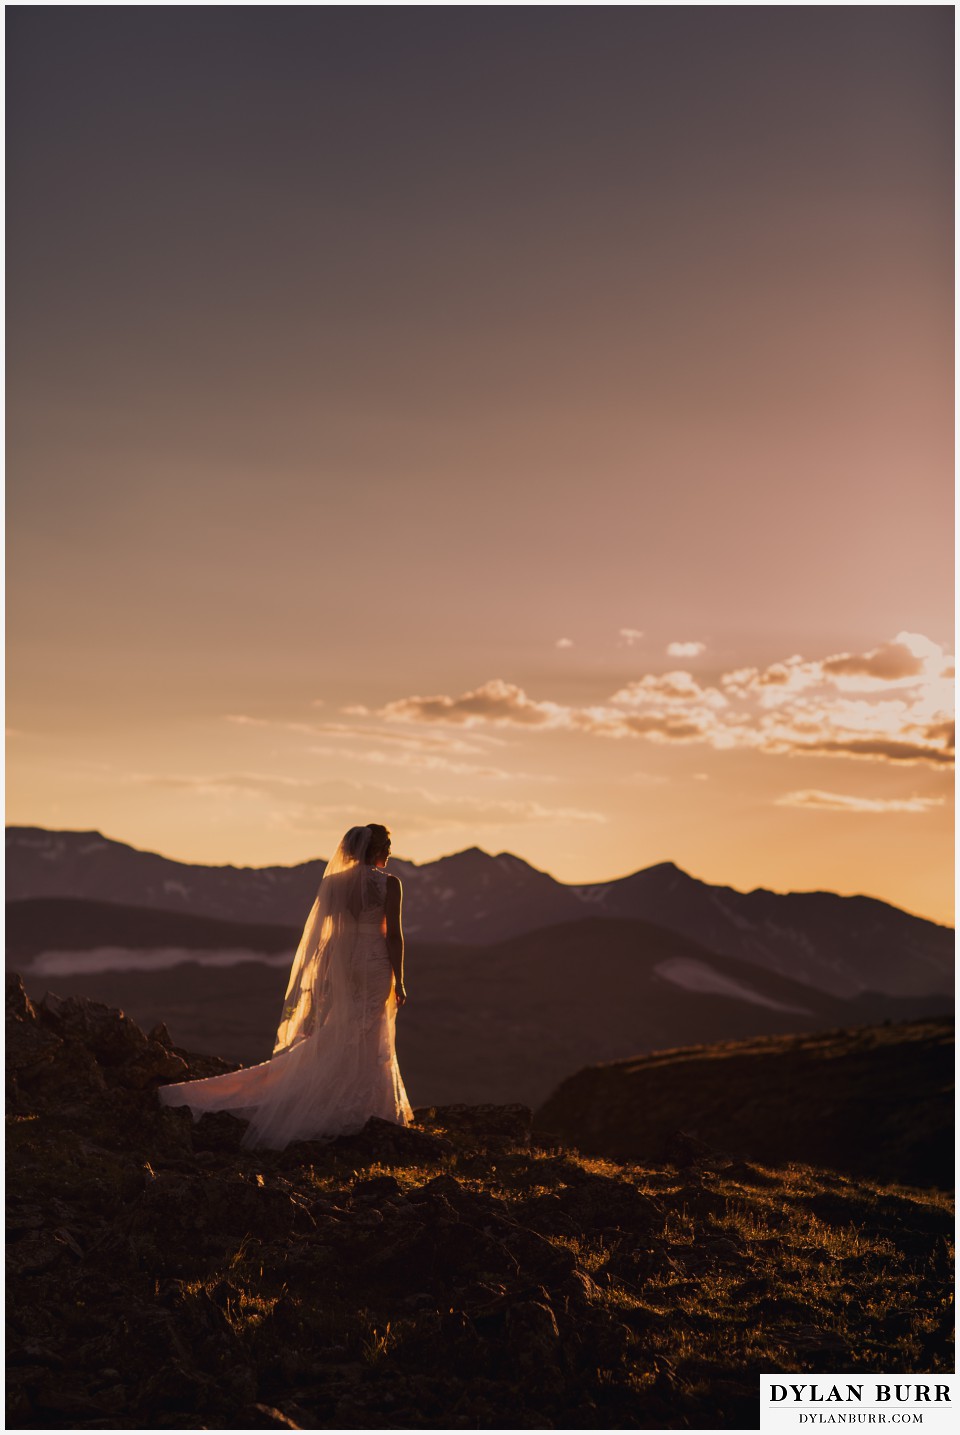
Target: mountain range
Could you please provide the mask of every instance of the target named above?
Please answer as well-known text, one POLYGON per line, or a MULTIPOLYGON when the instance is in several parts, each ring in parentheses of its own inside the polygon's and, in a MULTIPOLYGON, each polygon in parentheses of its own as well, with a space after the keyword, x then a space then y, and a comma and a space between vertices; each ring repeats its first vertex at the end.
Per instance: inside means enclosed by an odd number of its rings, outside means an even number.
MULTIPOLYGON (((475 847, 422 865, 392 859, 391 867, 404 881, 404 932, 417 947, 428 942, 480 948, 586 920, 647 923, 677 934, 717 957, 726 957, 843 999, 875 991, 899 998, 939 995, 953 990, 953 930, 868 896, 842 896, 828 891, 776 893, 762 888, 747 892, 703 882, 666 861, 611 882, 566 885, 508 852, 492 856, 475 847)), ((311 905, 325 865, 319 858, 296 865, 259 868, 189 864, 140 850, 96 832, 53 831, 37 827, 7 827, 7 902, 44 898, 71 898, 230 923, 229 947, 244 946, 252 952, 277 950, 278 936, 265 937, 264 928, 289 929, 295 938, 311 905)), ((157 934, 158 918, 143 918, 145 929, 129 946, 170 945, 157 934)))
MULTIPOLYGON (((521 1100, 535 1106, 564 1077, 586 1065, 687 1044, 798 1032, 950 1012, 950 996, 899 997, 871 992, 846 999, 706 948, 674 931, 638 920, 587 916, 484 946, 410 941, 405 972, 410 999, 398 1017, 398 1054, 412 1101, 425 1103, 521 1100)), ((120 1007, 147 1030, 164 1021, 179 1042, 249 1065, 267 1058, 272 1047, 296 929, 240 927, 208 918, 50 897, 8 904, 8 962, 22 972, 28 992, 38 1001, 49 987, 61 997, 91 997, 120 1007), (244 932, 266 949, 257 960, 241 958, 244 932)))

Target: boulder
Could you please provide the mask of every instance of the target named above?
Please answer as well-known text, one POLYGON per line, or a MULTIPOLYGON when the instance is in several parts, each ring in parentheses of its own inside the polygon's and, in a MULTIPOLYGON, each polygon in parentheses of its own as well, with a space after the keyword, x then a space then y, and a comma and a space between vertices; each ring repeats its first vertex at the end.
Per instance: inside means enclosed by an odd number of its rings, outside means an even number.
MULTIPOLYGON (((249 1123, 225 1111, 203 1112, 195 1123, 191 1116, 193 1150, 197 1152, 238 1152, 241 1148, 241 1143, 249 1123)), ((188 1110, 189 1108, 168 1108, 188 1110)))
POLYGON ((358 1133, 338 1137, 325 1144, 325 1153, 353 1160, 398 1165, 415 1164, 419 1161, 435 1160, 455 1150, 453 1144, 444 1138, 413 1126, 406 1127, 372 1116, 358 1133))
POLYGON ((511 1306, 507 1312, 506 1329, 511 1361, 518 1378, 539 1384, 555 1381, 560 1369, 560 1333, 555 1315, 550 1305, 541 1301, 525 1300, 511 1306))
POLYGON ((522 1104, 495 1105, 485 1104, 473 1106, 462 1104, 451 1105, 417 1108, 414 1114, 418 1124, 428 1128, 440 1128, 456 1140, 459 1145, 472 1141, 484 1150, 497 1151, 518 1148, 529 1149, 531 1140, 532 1109, 522 1104))

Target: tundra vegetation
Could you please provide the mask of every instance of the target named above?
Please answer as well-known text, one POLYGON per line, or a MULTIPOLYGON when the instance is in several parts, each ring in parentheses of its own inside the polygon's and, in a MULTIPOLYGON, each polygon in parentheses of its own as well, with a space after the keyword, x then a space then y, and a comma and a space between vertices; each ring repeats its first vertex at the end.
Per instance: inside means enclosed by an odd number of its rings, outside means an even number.
POLYGON ((79 998, 32 1004, 15 975, 7 983, 8 1156, 8 1425, 18 1428, 744 1428, 758 1424, 758 1373, 952 1371, 952 1209, 948 1195, 793 1162, 773 1167, 718 1152, 676 1131, 657 1159, 614 1161, 531 1135, 531 1110, 520 1105, 423 1108, 409 1130, 373 1120, 357 1136, 269 1153, 242 1149, 243 1123, 220 1112, 193 1123, 184 1109, 160 1109, 157 1084, 227 1070, 227 1063, 176 1049, 163 1026, 146 1035, 119 1011, 79 998))

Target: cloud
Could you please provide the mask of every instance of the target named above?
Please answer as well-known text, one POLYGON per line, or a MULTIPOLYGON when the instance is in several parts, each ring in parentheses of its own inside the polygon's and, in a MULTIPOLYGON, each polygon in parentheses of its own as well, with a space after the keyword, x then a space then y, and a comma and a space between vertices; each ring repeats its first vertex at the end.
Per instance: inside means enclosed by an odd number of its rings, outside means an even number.
MULTIPOLYGON (((442 794, 424 787, 403 786, 387 781, 355 780, 339 776, 331 779, 302 778, 255 771, 228 771, 198 774, 126 773, 126 781, 183 793, 200 799, 261 801, 256 819, 270 829, 309 834, 316 841, 316 852, 332 850, 343 826, 373 819, 401 824, 405 834, 453 833, 536 825, 603 824, 609 819, 602 813, 570 805, 549 805, 533 799, 442 794)), ((397 765, 395 753, 381 753, 379 765, 392 771, 397 765)), ((344 756, 340 747, 328 749, 332 755, 344 756)), ((529 774, 502 774, 515 779, 529 774)))
POLYGON ((821 665, 823 674, 839 679, 864 679, 881 686, 922 677, 928 668, 930 657, 941 656, 940 649, 921 635, 902 632, 892 641, 884 643, 864 654, 839 654, 824 660, 821 665))
POLYGON ((607 817, 601 813, 569 806, 551 807, 535 801, 510 801, 490 802, 460 798, 449 802, 442 800, 445 823, 470 827, 477 825, 499 826, 502 822, 519 823, 529 823, 584 822, 592 824, 602 824, 607 822, 607 817))
POLYGON ((314 755, 361 762, 393 769, 404 768, 447 773, 499 781, 508 780, 531 780, 553 782, 555 778, 547 774, 540 775, 451 759, 438 753, 422 752, 404 747, 394 751, 384 751, 372 748, 357 748, 310 746, 305 750, 314 755))
POLYGON ((574 645, 572 640, 566 637, 562 637, 556 640, 555 646, 559 649, 565 649, 572 648, 574 645))
POLYGON ((953 744, 943 749, 905 741, 875 739, 839 738, 817 742, 782 745, 772 744, 765 749, 773 752, 790 751, 797 753, 836 755, 853 757, 876 758, 902 763, 925 762, 935 765, 953 766, 954 760, 953 744))
POLYGON ((391 702, 378 710, 378 715, 389 720, 450 723, 470 726, 484 724, 547 727, 561 727, 567 725, 567 709, 553 702, 534 702, 517 686, 499 679, 492 679, 480 687, 455 698, 446 696, 412 697, 391 702))
POLYGON ((711 733, 712 719, 690 712, 686 713, 668 712, 649 712, 638 715, 629 714, 621 717, 618 726, 620 730, 610 735, 639 736, 662 742, 688 742, 709 740, 711 733))
POLYGON ((497 800, 441 796, 427 790, 365 785, 363 791, 376 795, 376 799, 353 796, 347 801, 312 804, 295 804, 272 813, 273 824, 292 830, 316 833, 334 817, 349 822, 356 821, 360 807, 386 809, 388 823, 390 807, 402 812, 403 833, 410 835, 495 830, 505 826, 578 823, 603 824, 608 819, 601 813, 568 806, 552 807, 537 802, 511 799, 497 800))
POLYGON ((643 631, 628 627, 619 628, 619 633, 620 645, 632 646, 645 636, 643 631))
POLYGON ((906 799, 869 798, 814 789, 804 789, 786 793, 776 799, 776 805, 804 807, 825 810, 872 813, 895 812, 919 813, 944 804, 944 797, 913 797, 906 799))
POLYGON ((636 707, 652 704, 666 704, 676 706, 699 704, 718 709, 729 706, 729 697, 713 686, 704 687, 686 670, 675 670, 664 674, 647 674, 643 678, 628 684, 613 695, 610 701, 621 706, 636 707))
POLYGON ((295 732, 303 734, 313 734, 323 730, 324 725, 309 723, 261 718, 243 714, 225 714, 223 719, 236 725, 263 728, 269 728, 295 732))
POLYGON ((953 765, 955 740, 950 673, 954 660, 922 635, 900 632, 895 639, 861 654, 845 653, 810 661, 797 654, 768 666, 739 668, 720 675, 716 684, 703 684, 685 669, 646 674, 618 689, 605 702, 590 706, 573 706, 530 697, 521 687, 498 678, 457 697, 441 695, 398 699, 380 708, 377 715, 389 722, 546 730, 563 730, 612 739, 641 738, 660 743, 702 743, 719 750, 750 748, 771 755, 817 755, 940 767, 953 765))
POLYGON ((740 668, 723 675, 721 681, 728 691, 738 696, 757 694, 766 706, 774 706, 801 692, 823 688, 838 692, 873 692, 892 688, 911 689, 949 680, 953 670, 953 659, 945 655, 942 648, 922 635, 901 631, 895 638, 863 653, 839 653, 820 660, 809 661, 797 654, 764 668, 740 668))
POLYGON ((156 774, 135 772, 128 775, 128 780, 152 786, 192 792, 199 796, 269 796, 281 792, 305 789, 315 785, 308 781, 277 775, 245 772, 199 775, 156 774))
POLYGON ((308 723, 295 721, 260 718, 239 714, 227 714, 224 719, 235 724, 289 731, 302 735, 354 740, 363 739, 425 751, 438 751, 450 753, 473 754, 483 753, 486 746, 503 746, 501 740, 488 734, 477 734, 471 741, 459 736, 443 734, 405 733, 383 728, 360 727, 346 723, 330 722, 308 723))
POLYGON ((755 730, 745 739, 767 753, 792 755, 811 754, 854 757, 901 763, 925 762, 936 767, 954 764, 954 721, 944 713, 927 714, 922 698, 869 701, 825 697, 800 699, 758 715, 755 730))
POLYGON ((668 644, 666 650, 668 656, 679 657, 694 657, 705 651, 705 643, 698 641, 676 641, 668 644))

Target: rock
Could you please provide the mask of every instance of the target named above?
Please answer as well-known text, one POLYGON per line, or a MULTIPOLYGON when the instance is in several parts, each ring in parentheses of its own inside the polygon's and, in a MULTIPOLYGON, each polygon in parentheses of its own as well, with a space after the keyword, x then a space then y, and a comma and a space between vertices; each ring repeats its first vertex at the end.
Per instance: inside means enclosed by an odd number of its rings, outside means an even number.
POLYGON ((712 1258, 723 1264, 740 1265, 743 1260, 744 1250, 743 1243, 736 1235, 728 1237, 714 1237, 703 1242, 702 1249, 712 1258))
POLYGON ((577 1232, 588 1228, 615 1229, 644 1234, 662 1230, 664 1216, 662 1208, 656 1200, 641 1192, 628 1180, 579 1171, 579 1179, 574 1184, 548 1197, 542 1196, 524 1204, 525 1218, 539 1220, 544 1211, 560 1235, 568 1222, 577 1232))
POLYGON ((258 1403, 253 1406, 253 1415, 249 1422, 244 1421, 244 1428, 278 1428, 299 1429, 303 1428, 289 1417, 276 1408, 258 1403))
POLYGON ((37 1275, 54 1268, 70 1249, 66 1240, 49 1231, 37 1231, 28 1234, 8 1248, 6 1255, 6 1269, 8 1277, 15 1276, 37 1275))
POLYGON ((343 1248, 365 1271, 401 1284, 414 1282, 420 1289, 449 1290, 458 1280, 495 1276, 516 1277, 519 1267, 516 1258, 496 1236, 458 1220, 454 1212, 447 1219, 431 1211, 428 1219, 412 1223, 393 1219, 370 1236, 366 1245, 359 1247, 351 1229, 343 1236, 343 1248))
POLYGON ((682 1130, 676 1130, 667 1139, 664 1145, 663 1156, 664 1160, 680 1169, 705 1166, 730 1165, 731 1159, 715 1151, 697 1136, 682 1130))
POLYGON ((506 1327, 511 1359, 517 1374, 521 1379, 532 1380, 538 1384, 555 1378, 560 1366, 560 1335, 554 1312, 548 1304, 536 1301, 522 1301, 508 1308, 506 1327))
POLYGON ((572 1270, 558 1288, 560 1293, 567 1298, 568 1303, 574 1306, 599 1300, 601 1296, 600 1290, 589 1274, 578 1268, 572 1270))
POLYGON ((164 1171, 143 1190, 117 1225, 136 1254, 138 1264, 162 1274, 181 1274, 188 1250, 192 1259, 223 1255, 226 1243, 251 1234, 261 1240, 287 1237, 299 1230, 313 1229, 313 1222, 305 1207, 295 1202, 283 1191, 238 1174, 194 1177, 164 1171), (184 1243, 184 1231, 190 1231, 189 1247, 184 1243))
POLYGON ((332 1149, 332 1144, 328 1141, 297 1141, 290 1143, 271 1158, 276 1166, 281 1169, 297 1170, 317 1165, 324 1166, 329 1162, 331 1156, 336 1154, 332 1149))
POLYGON ((549 1285, 562 1281, 574 1271, 577 1265, 575 1254, 567 1247, 553 1242, 518 1222, 494 1218, 487 1228, 498 1237, 517 1263, 518 1268, 528 1279, 532 1277, 549 1285))
POLYGON ((168 1048, 173 1048, 173 1042, 167 1027, 165 1023, 161 1021, 152 1028, 148 1035, 148 1039, 168 1048))
POLYGON ((677 1269, 664 1250, 657 1247, 637 1247, 632 1249, 621 1249, 611 1254, 598 1272, 598 1277, 604 1284, 622 1286, 636 1294, 646 1283, 658 1276, 677 1269))
POLYGON ((439 1127, 461 1142, 471 1139, 484 1149, 495 1151, 517 1148, 529 1149, 531 1139, 532 1109, 522 1104, 495 1105, 489 1104, 470 1106, 462 1104, 416 1108, 415 1118, 419 1124, 428 1127, 439 1127))
POLYGON ((461 1197, 465 1194, 460 1182, 453 1176, 444 1173, 432 1178, 421 1187, 419 1195, 439 1195, 443 1196, 454 1205, 458 1204, 461 1197))
POLYGON ((149 1041, 135 1059, 124 1063, 121 1072, 124 1084, 137 1088, 143 1088, 149 1085, 181 1081, 189 1078, 189 1066, 183 1058, 159 1042, 149 1041))
POLYGON ((40 1010, 45 1021, 62 1037, 82 1041, 93 1053, 102 1066, 119 1065, 141 1053, 147 1046, 147 1038, 139 1027, 121 1011, 94 1000, 73 997, 62 999, 48 991, 40 1005, 40 1010))
MULTIPOLYGON (((27 1016, 7 1024, 5 1058, 8 1077, 15 1085, 32 1088, 46 1076, 53 1075, 52 1087, 58 1086, 57 1073, 51 1072, 55 1062, 62 1054, 64 1043, 53 1033, 40 1027, 35 1018, 27 1016)), ((86 1071, 94 1069, 95 1065, 91 1056, 84 1064, 86 1071)))
POLYGON ((419 1161, 434 1160, 452 1152, 454 1148, 451 1142, 414 1126, 406 1127, 372 1116, 359 1133, 337 1137, 326 1145, 325 1153, 357 1160, 378 1161, 384 1164, 415 1164, 419 1161))
POLYGON ((183 1106, 173 1107, 164 1106, 157 1109, 154 1114, 158 1135, 163 1145, 185 1153, 193 1150, 193 1129, 194 1123, 189 1108, 183 1106))
MULTIPOLYGON (((193 1150, 207 1153, 234 1152, 241 1150, 241 1142, 249 1123, 225 1111, 203 1112, 195 1123, 191 1117, 193 1150)), ((185 1110, 189 1112, 189 1108, 168 1108, 185 1110)))
POLYGON ((360 1179, 354 1184, 352 1195, 354 1199, 369 1200, 375 1203, 400 1198, 402 1194, 401 1187, 394 1176, 383 1176, 366 1179, 360 1179))
POLYGON ((10 974, 7 983, 7 1070, 16 1090, 42 1102, 66 1096, 83 1098, 85 1094, 104 1092, 109 1085, 138 1090, 160 1080, 181 1080, 188 1072, 187 1062, 161 1042, 146 1038, 140 1028, 120 1011, 87 999, 71 998, 64 1000, 49 991, 38 1006, 31 1003, 17 974, 10 974))
POLYGON ((765 1171, 761 1168, 745 1161, 732 1161, 730 1165, 724 1169, 724 1176, 729 1180, 734 1180, 746 1185, 760 1187, 777 1185, 779 1178, 777 1174, 765 1171))
POLYGON ((579 1234, 581 1228, 567 1209, 565 1203, 557 1192, 545 1192, 524 1202, 523 1207, 523 1216, 526 1221, 544 1232, 557 1235, 575 1237, 579 1234))
POLYGON ((40 1413, 61 1418, 57 1423, 68 1426, 106 1416, 119 1414, 125 1403, 125 1394, 122 1387, 117 1387, 110 1391, 101 1391, 91 1395, 66 1385, 60 1384, 42 1387, 33 1394, 33 1407, 40 1413))
POLYGON ((12 1200, 8 1205, 6 1216, 6 1230, 8 1243, 16 1239, 22 1233, 42 1228, 46 1223, 46 1218, 44 1213, 39 1207, 12 1200))
POLYGON ((6 1001, 5 1018, 7 1023, 16 1022, 36 1022, 36 1011, 26 992, 20 975, 15 972, 8 972, 6 976, 6 1001))

